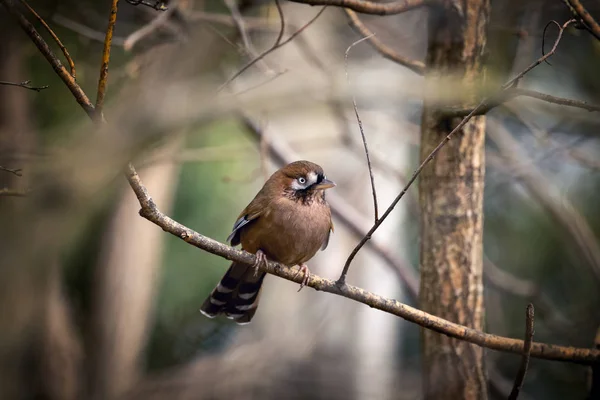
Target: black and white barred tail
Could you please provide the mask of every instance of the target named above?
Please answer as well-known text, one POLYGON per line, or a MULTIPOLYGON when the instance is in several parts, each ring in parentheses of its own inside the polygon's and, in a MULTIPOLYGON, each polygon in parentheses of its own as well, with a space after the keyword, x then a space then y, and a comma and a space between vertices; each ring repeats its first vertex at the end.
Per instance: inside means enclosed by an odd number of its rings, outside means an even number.
POLYGON ((246 324, 251 321, 257 309, 259 301, 262 284, 265 276, 265 272, 259 272, 255 275, 255 268, 246 264, 232 263, 228 270, 219 283, 213 290, 210 295, 204 302, 200 310, 206 317, 213 318, 222 314, 240 324, 246 324))

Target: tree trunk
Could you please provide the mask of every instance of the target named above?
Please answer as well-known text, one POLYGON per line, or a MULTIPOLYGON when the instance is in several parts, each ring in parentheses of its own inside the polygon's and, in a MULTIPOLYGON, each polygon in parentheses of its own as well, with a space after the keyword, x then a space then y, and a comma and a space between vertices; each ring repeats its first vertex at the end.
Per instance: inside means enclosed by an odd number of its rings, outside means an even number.
MULTIPOLYGON (((446 145, 420 175, 421 239, 420 262, 421 274, 420 305, 423 310, 446 319, 480 330, 483 324, 482 253, 483 213, 485 116, 471 119, 446 145)), ((450 81, 460 85, 464 97, 454 101, 452 105, 473 104, 475 99, 475 89, 483 82, 482 57, 486 41, 486 29, 490 10, 489 0, 468 0, 461 2, 448 2, 445 8, 432 8, 430 12, 426 83, 433 93, 445 92, 450 81)), ((424 399, 487 399, 486 375, 483 364, 483 349, 427 330, 422 330, 423 378, 424 399)), ((445 118, 439 111, 440 103, 426 98, 422 118, 421 161, 425 158, 461 120, 445 118)))

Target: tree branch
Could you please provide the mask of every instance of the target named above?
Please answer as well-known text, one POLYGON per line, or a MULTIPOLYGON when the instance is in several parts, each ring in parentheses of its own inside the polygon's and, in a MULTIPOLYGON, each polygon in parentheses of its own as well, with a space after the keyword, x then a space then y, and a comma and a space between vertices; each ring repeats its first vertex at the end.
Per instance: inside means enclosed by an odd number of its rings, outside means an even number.
POLYGON ((364 37, 367 37, 370 43, 383 57, 406 67, 419 75, 423 75, 425 71, 425 65, 423 62, 409 59, 399 54, 394 50, 382 42, 376 37, 374 35, 359 18, 355 12, 349 9, 345 8, 344 11, 350 20, 351 25, 354 29, 357 32, 364 37))
POLYGON ((70 67, 70 73, 75 80, 76 78, 76 71, 74 62, 69 53, 67 49, 60 40, 50 27, 40 15, 31 7, 29 5, 25 0, 20 0, 22 4, 24 4, 28 9, 39 21, 49 33, 60 48, 64 55, 70 67))
MULTIPOLYGON (((484 115, 494 108, 511 100, 517 97, 528 97, 554 104, 582 109, 591 112, 600 112, 600 105, 590 104, 584 101, 564 98, 551 95, 532 90, 519 88, 512 88, 507 90, 506 90, 497 96, 490 99, 483 107, 479 109, 476 115, 484 115)), ((467 114, 473 110, 472 108, 453 108, 444 110, 444 114, 448 117, 461 117, 467 114)))
POLYGON ((104 42, 102 62, 97 93, 95 110, 96 114, 99 118, 103 118, 102 110, 103 108, 106 91, 111 47, 114 28, 116 21, 118 5, 118 0, 112 0, 108 26, 104 42))
POLYGON ((18 83, 14 82, 0 81, 0 85, 14 86, 21 87, 26 89, 33 90, 39 92, 42 90, 49 88, 49 87, 50 86, 46 85, 39 87, 35 87, 28 85, 32 82, 29 80, 28 80, 18 83))
POLYGON ((510 400, 516 400, 523 385, 524 379, 526 375, 531 353, 533 337, 534 335, 534 309, 533 304, 529 303, 526 309, 526 329, 525 338, 521 363, 511 392, 508 398, 510 400))
POLYGON ((576 15, 584 24, 588 31, 598 40, 600 40, 600 26, 584 7, 579 0, 566 0, 571 9, 576 15))
POLYGON ((412 9, 436 3, 438 0, 400 0, 388 3, 381 3, 364 0, 290 0, 290 1, 314 6, 318 5, 344 7, 354 11, 366 14, 383 15, 390 15, 399 14, 412 9))

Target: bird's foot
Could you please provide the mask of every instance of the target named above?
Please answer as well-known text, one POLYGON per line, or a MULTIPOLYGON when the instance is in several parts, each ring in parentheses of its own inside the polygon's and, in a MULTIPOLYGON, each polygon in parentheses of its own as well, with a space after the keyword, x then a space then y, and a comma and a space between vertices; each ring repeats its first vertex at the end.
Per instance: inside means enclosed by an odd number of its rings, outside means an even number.
POLYGON ((296 277, 298 273, 303 273, 304 275, 303 279, 298 290, 298 292, 303 289, 303 287, 307 285, 311 275, 310 271, 307 266, 306 264, 300 264, 299 266, 299 270, 296 275, 296 277))
POLYGON ((252 267, 254 268, 254 276, 258 275, 260 265, 263 264, 267 267, 268 260, 264 252, 260 250, 259 250, 255 253, 256 257, 256 260, 252 267))

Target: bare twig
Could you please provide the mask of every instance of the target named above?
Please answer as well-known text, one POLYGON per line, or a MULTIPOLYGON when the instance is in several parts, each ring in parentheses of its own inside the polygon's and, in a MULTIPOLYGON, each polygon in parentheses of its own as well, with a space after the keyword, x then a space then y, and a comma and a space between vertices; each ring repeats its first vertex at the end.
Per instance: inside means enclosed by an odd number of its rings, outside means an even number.
POLYGON ((577 17, 581 20, 588 31, 598 40, 600 40, 600 25, 596 21, 580 2, 579 0, 567 0, 567 4, 569 5, 571 10, 575 12, 577 17))
MULTIPOLYGON (((489 100, 486 98, 479 103, 438 145, 419 166, 398 196, 394 200, 379 220, 373 226, 353 250, 348 258, 338 281, 338 285, 344 285, 348 270, 353 259, 366 242, 370 240, 373 234, 385 220, 393 210, 398 203, 424 168, 435 156, 447 142, 451 139, 453 135, 463 127, 489 100)), ((499 92, 496 96, 501 95, 505 90, 510 88, 527 73, 553 55, 562 37, 562 35, 567 26, 576 21, 572 19, 561 25, 558 36, 550 52, 541 57, 531 64, 520 73, 502 86, 499 92)))
POLYGON ((254 64, 259 61, 272 52, 281 47, 292 41, 294 38, 300 34, 308 27, 319 18, 321 14, 325 11, 326 7, 323 7, 312 19, 293 33, 290 37, 283 41, 277 40, 279 43, 276 42, 274 45, 249 62, 245 65, 225 82, 217 89, 217 93, 221 91, 254 64))
POLYGON ((131 50, 136 43, 156 30, 167 22, 170 16, 174 11, 176 7, 171 7, 173 8, 165 9, 167 11, 159 15, 148 23, 132 33, 125 38, 123 46, 127 50, 131 50))
MULTIPOLYGON (((590 112, 600 112, 600 105, 590 104, 584 101, 564 98, 551 95, 532 90, 520 88, 511 88, 506 90, 500 95, 487 101, 484 106, 480 109, 476 115, 484 115, 494 108, 511 100, 517 97, 527 97, 532 98, 553 104, 583 109, 590 112)), ((472 108, 453 108, 444 111, 444 115, 448 117, 461 117, 472 111, 472 108)))
POLYGON ((398 14, 420 7, 436 3, 438 0, 399 0, 387 3, 382 3, 365 0, 290 0, 290 1, 314 6, 318 5, 331 6, 335 6, 350 9, 359 13, 381 15, 391 15, 398 14))
POLYGON ((12 169, 1 166, 0 167, 0 171, 3 171, 8 172, 20 177, 22 176, 22 169, 12 169))
POLYGON ((352 26, 356 31, 364 37, 368 37, 368 39, 371 44, 383 57, 406 67, 419 75, 423 75, 425 70, 425 66, 423 62, 409 59, 399 54, 394 50, 383 43, 369 30, 359 18, 355 12, 349 9, 345 8, 344 11, 349 18, 352 26))
POLYGON ((66 47, 65 47, 57 36, 41 16, 37 14, 37 12, 31 7, 29 5, 25 0, 20 0, 23 5, 25 5, 28 10, 33 14, 49 33, 60 48, 64 55, 70 67, 70 73, 75 80, 76 78, 76 71, 74 62, 69 53, 66 47))
POLYGON ((42 90, 46 89, 50 86, 46 85, 39 87, 30 86, 31 80, 27 80, 19 83, 14 82, 0 81, 0 85, 14 86, 21 87, 26 89, 33 90, 39 92, 42 90))
MULTIPOLYGON (((95 30, 83 24, 76 21, 70 19, 60 14, 54 14, 51 19, 54 22, 82 36, 95 41, 104 42, 105 37, 105 33, 100 31, 95 30)), ((121 37, 114 37, 113 35, 112 45, 117 46, 124 46, 124 39, 121 37)))
POLYGON ((523 346, 523 352, 520 366, 511 392, 508 398, 510 400, 516 400, 523 385, 530 359, 533 340, 534 332, 534 306, 530 302, 526 309, 526 327, 525 338, 523 346))
MULTIPOLYGON (((336 282, 311 275, 307 286, 323 291, 342 296, 405 319, 431 330, 484 347, 504 352, 521 353, 524 344, 522 340, 507 338, 482 332, 471 328, 450 322, 391 299, 382 297, 350 285, 339 286, 336 282)), ((250 265, 255 263, 256 255, 238 250, 202 235, 178 223, 159 211, 132 165, 130 163, 127 167, 126 177, 141 206, 140 215, 168 232, 192 245, 221 257, 250 265)), ((600 360, 600 350, 549 345, 541 343, 532 343, 531 357, 573 362, 584 364, 590 364, 600 360)), ((304 278, 294 270, 273 262, 260 265, 261 270, 298 283, 304 278)), ((3 5, 18 19, 19 14, 11 0, 0 0, 3 5)), ((42 51, 46 51, 45 58, 53 58, 47 46, 37 46, 42 51)), ((38 40, 30 30, 25 30, 33 40, 38 40)), ((73 81, 66 80, 67 85, 77 84, 73 81)), ((86 107, 81 107, 93 118, 86 107)), ((77 92, 76 88, 70 88, 73 93, 77 92)), ((53 65, 60 62, 56 60, 53 65)))
POLYGON ((117 16, 118 2, 120 0, 112 0, 108 25, 104 42, 102 62, 95 106, 96 113, 99 118, 103 118, 103 113, 102 113, 106 91, 108 74, 108 70, 110 59, 110 54, 113 34, 117 16))
MULTIPOLYGON (((258 54, 255 49, 251 41, 246 28, 244 20, 240 12, 237 4, 237 0, 225 0, 224 3, 228 8, 238 33, 242 40, 244 53, 251 58, 257 58, 258 54)), ((271 71, 271 70, 262 59, 257 65, 262 69, 264 73, 271 71)), ((277 9, 281 14, 281 8, 278 1, 276 1, 277 9)), ((283 25, 278 37, 278 42, 283 34, 283 25)), ((282 13, 280 18, 283 18, 282 13)))
MULTIPOLYGON (((356 116, 363 144, 366 157, 370 180, 372 192, 374 208, 374 221, 376 224, 379 218, 378 208, 378 204, 373 172, 370 158, 368 148, 367 141, 365 136, 363 127, 362 122, 359 115, 355 96, 352 93, 352 99, 354 111, 356 116)), ((345 71, 348 85, 350 86, 350 81, 348 69, 348 58, 350 50, 356 45, 370 38, 370 36, 366 36, 351 44, 347 49, 345 53, 344 64, 345 71)), ((375 34, 371 34, 372 37, 375 34)))

